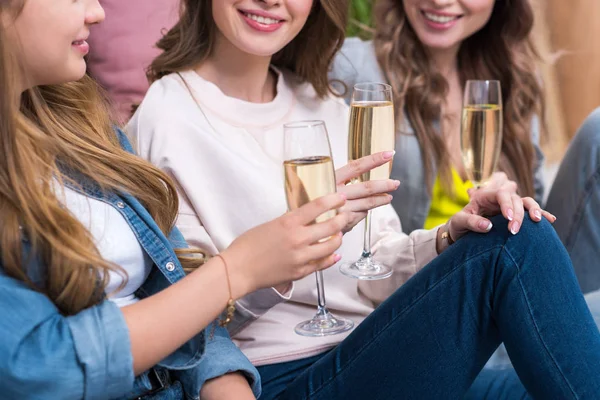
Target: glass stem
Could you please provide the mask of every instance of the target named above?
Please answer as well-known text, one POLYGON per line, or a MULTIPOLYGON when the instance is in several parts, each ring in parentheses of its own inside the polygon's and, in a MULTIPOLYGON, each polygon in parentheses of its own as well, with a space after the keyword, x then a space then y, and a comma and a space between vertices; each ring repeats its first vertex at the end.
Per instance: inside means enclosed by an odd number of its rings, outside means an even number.
POLYGON ((318 312, 320 313, 326 309, 326 303, 324 290, 323 273, 322 271, 319 271, 315 273, 316 277, 317 293, 318 297, 318 312))
POLYGON ((371 237, 371 210, 369 210, 365 219, 364 240, 362 258, 369 258, 371 255, 371 245, 370 241, 371 237))

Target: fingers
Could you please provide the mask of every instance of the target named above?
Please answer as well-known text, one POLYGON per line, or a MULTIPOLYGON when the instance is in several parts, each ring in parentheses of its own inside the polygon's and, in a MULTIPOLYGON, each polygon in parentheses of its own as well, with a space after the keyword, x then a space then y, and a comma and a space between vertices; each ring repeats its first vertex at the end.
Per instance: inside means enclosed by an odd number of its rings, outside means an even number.
POLYGON ((299 219, 296 221, 302 225, 307 225, 313 223, 316 219, 319 216, 330 210, 336 210, 344 205, 346 201, 346 196, 342 193, 334 193, 314 200, 293 211, 292 214, 299 219))
POLYGON ((542 217, 547 219, 549 222, 553 223, 556 221, 556 217, 552 214, 547 211, 543 210, 537 202, 533 198, 529 197, 522 198, 524 207, 528 211, 530 216, 532 220, 538 222, 542 220, 542 217))
POLYGON ((547 211, 543 210, 542 211, 542 216, 547 219, 550 223, 554 223, 556 221, 557 217, 547 211))
POLYGON ((490 231, 493 225, 492 225, 491 221, 486 218, 479 215, 465 212, 459 212, 452 217, 449 224, 450 236, 455 240, 457 240, 469 231, 481 233, 486 233, 490 231))
POLYGON ((333 254, 320 260, 314 263, 315 271, 321 271, 330 267, 334 265, 341 260, 341 256, 337 254, 333 254))
POLYGON ((341 246, 342 242, 342 235, 334 235, 327 240, 316 243, 310 246, 305 252, 307 258, 307 262, 317 263, 325 258, 329 257, 341 246))
POLYGON ((336 179, 338 184, 343 184, 353 179, 357 178, 364 173, 369 171, 390 161, 391 161, 396 151, 387 151, 378 153, 355 160, 351 161, 343 167, 336 170, 336 179))
POLYGON ((316 224, 308 226, 308 243, 313 244, 325 239, 325 240, 335 235, 341 235, 343 229, 348 223, 349 213, 341 213, 326 221, 316 224))
POLYGON ((512 204, 512 208, 514 212, 513 220, 509 222, 508 227, 511 233, 515 236, 519 231, 522 225, 524 216, 524 209, 523 202, 520 196, 516 194, 511 195, 512 204))
POLYGON ((400 182, 396 180, 375 180, 349 185, 342 185, 338 187, 338 192, 346 195, 348 200, 363 198, 374 195, 387 193, 395 190, 400 186, 400 182))
MULTIPOLYGON (((500 208, 502 214, 507 220, 512 221, 515 215, 513 203, 512 194, 508 191, 501 189, 495 193, 496 200, 500 208)), ((495 194, 493 191, 491 193, 495 194)))
POLYGON ((342 209, 343 211, 356 212, 365 212, 391 203, 393 196, 386 194, 380 194, 360 199, 348 201, 342 209))

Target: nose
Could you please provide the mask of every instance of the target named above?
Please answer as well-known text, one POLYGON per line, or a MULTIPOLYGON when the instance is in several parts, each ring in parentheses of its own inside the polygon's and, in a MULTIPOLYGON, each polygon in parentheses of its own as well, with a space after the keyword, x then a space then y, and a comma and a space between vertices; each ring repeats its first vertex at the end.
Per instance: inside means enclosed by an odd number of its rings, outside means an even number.
POLYGON ((448 6, 453 4, 457 0, 432 0, 432 2, 435 6, 439 8, 448 6))
POLYGON ((270 7, 277 5, 281 3, 281 0, 259 0, 259 2, 264 4, 270 7))
POLYGON ((102 6, 100 5, 99 0, 92 0, 89 5, 86 11, 86 24, 91 25, 101 23, 105 18, 105 12, 102 6))

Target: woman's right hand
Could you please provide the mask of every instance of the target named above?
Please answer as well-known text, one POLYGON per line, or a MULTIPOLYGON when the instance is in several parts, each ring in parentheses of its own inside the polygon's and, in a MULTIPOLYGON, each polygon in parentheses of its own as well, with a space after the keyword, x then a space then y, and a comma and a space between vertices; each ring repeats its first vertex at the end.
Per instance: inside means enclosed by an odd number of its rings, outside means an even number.
POLYGON ((342 194, 332 194, 315 200, 270 222, 257 226, 240 236, 221 254, 228 264, 233 298, 239 298, 261 288, 284 285, 302 278, 316 271, 325 269, 336 263, 341 257, 333 253, 340 247, 342 240, 342 229, 348 224, 348 213, 340 213, 327 221, 315 224, 315 219, 325 212, 341 208, 346 203, 346 197, 342 194), (330 239, 321 242, 325 237, 330 239))

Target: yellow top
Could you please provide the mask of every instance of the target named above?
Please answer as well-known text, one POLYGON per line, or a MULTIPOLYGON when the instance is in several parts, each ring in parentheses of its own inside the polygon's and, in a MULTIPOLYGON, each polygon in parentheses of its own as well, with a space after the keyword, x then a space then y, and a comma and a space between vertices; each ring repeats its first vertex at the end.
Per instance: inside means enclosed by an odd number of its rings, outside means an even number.
POLYGON ((452 178, 454 190, 454 196, 443 190, 439 177, 437 177, 432 190, 432 198, 430 210, 425 222, 424 229, 431 229, 447 222, 449 218, 461 210, 469 201, 467 190, 473 187, 472 181, 463 181, 456 170, 452 167, 452 178))

